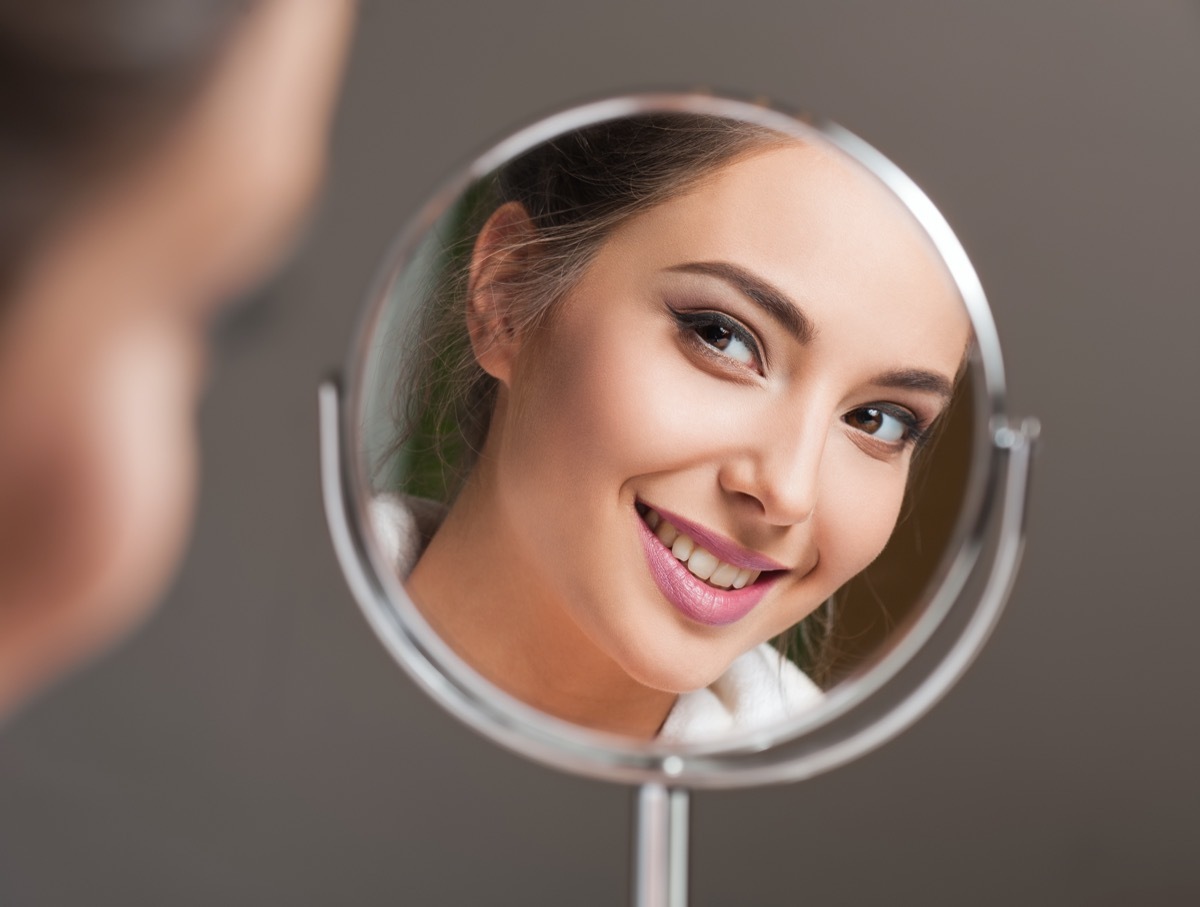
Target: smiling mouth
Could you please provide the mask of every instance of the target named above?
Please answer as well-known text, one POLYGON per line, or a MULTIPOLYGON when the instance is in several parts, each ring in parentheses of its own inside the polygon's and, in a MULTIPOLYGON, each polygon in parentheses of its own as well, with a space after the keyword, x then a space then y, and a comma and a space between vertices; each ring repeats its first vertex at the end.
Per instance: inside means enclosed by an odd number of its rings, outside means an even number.
POLYGON ((764 571, 722 560, 718 556, 699 544, 688 534, 675 526, 655 510, 638 501, 637 510, 640 517, 666 549, 695 577, 716 590, 740 590, 757 582, 764 573, 775 573, 780 571, 764 571))
POLYGON ((739 621, 757 606, 786 571, 774 561, 740 546, 680 517, 669 517, 637 501, 636 520, 650 576, 664 599, 685 617, 711 627, 720 627, 739 621), (724 560, 712 552, 712 547, 722 552, 724 560), (698 544, 696 538, 704 539, 705 545, 698 544), (687 527, 686 533, 676 523, 687 527))

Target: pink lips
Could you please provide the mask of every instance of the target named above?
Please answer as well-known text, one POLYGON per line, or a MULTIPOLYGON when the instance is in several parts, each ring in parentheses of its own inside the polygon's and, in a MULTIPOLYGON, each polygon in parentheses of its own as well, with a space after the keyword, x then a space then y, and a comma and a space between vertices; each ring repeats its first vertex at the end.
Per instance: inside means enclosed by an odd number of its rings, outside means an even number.
POLYGON ((714 554, 717 558, 740 568, 761 571, 786 570, 787 566, 752 550, 744 548, 728 539, 682 517, 657 507, 652 507, 661 517, 665 519, 679 531, 688 535, 699 545, 714 554))
MULTIPOLYGON (((742 589, 718 589, 701 580, 690 572, 657 537, 646 523, 634 512, 651 575, 663 596, 686 617, 709 626, 723 626, 741 619, 755 607, 775 582, 776 577, 764 576, 742 589)), ((665 519, 720 559, 737 566, 755 570, 779 570, 787 568, 764 556, 747 550, 688 521, 661 510, 653 508, 665 519)))

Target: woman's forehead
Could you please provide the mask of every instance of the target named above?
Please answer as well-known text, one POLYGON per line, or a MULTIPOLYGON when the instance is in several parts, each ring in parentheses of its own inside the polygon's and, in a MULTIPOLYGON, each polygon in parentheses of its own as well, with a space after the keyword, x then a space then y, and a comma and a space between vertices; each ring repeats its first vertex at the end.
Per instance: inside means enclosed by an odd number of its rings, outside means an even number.
POLYGON ((839 276, 885 269, 892 279, 906 276, 940 278, 948 290, 957 293, 936 248, 903 203, 874 176, 834 150, 798 143, 745 155, 696 184, 690 191, 647 211, 626 225, 639 234, 638 242, 652 241, 646 251, 668 254, 738 254, 751 263, 774 270, 780 283, 789 279, 819 281, 827 274, 839 276))
POLYGON ((620 255, 624 266, 650 277, 692 262, 734 264, 773 286, 805 312, 825 339, 849 339, 888 335, 895 346, 919 349, 942 345, 957 363, 970 335, 969 318, 955 284, 934 244, 903 203, 877 178, 835 149, 798 142, 743 156, 696 185, 691 191, 649 210, 628 222, 611 237, 611 252, 620 255))

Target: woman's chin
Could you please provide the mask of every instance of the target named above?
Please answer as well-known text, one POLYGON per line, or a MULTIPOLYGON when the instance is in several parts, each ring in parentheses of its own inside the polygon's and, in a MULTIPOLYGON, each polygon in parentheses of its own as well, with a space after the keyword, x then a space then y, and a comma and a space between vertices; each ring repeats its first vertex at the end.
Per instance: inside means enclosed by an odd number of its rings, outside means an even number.
POLYGON ((719 678, 742 652, 728 653, 722 645, 720 652, 713 651, 711 645, 685 644, 626 652, 621 659, 622 668, 637 682, 652 689, 678 694, 689 693, 709 686, 719 678))

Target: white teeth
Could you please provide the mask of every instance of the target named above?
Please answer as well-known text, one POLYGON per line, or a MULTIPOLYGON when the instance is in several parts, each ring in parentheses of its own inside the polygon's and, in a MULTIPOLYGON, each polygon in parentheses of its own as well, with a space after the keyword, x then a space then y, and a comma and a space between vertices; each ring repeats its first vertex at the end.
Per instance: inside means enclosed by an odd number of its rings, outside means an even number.
POLYGON ((728 563, 721 563, 713 572, 708 579, 711 584, 716 586, 727 587, 731 586, 739 571, 739 569, 728 563))
POLYGON ((696 548, 694 541, 690 537, 680 534, 674 541, 671 547, 673 555, 679 560, 686 563, 696 548))
POLYGON ((703 548, 696 548, 691 555, 687 562, 688 570, 701 579, 708 580, 721 562, 712 554, 703 548))
POLYGON ((760 571, 741 568, 720 560, 710 552, 696 544, 694 540, 674 527, 653 510, 647 510, 644 519, 662 543, 671 550, 676 559, 685 564, 692 574, 716 587, 741 589, 758 579, 760 571))

